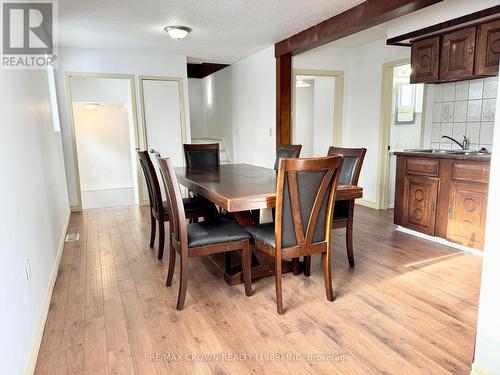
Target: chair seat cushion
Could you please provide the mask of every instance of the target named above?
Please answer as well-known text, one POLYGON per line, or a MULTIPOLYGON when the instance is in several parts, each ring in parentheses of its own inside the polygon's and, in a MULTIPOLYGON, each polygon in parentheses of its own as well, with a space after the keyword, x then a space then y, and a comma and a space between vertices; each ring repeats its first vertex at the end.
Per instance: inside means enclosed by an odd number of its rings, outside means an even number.
POLYGON ((188 224, 187 228, 188 240, 188 247, 194 247, 210 245, 250 239, 250 234, 244 229, 234 222, 225 219, 222 219, 211 222, 204 222, 188 224))
MULTIPOLYGON (((185 212, 189 212, 200 211, 204 210, 206 207, 203 201, 197 198, 183 198, 183 203, 185 212)), ((163 206, 164 210, 168 215, 168 201, 163 201, 163 206)))
POLYGON ((263 243, 271 247, 275 247, 275 225, 272 221, 271 223, 266 223, 248 227, 245 228, 251 235, 254 239, 263 243))
POLYGON ((333 220, 343 219, 347 219, 349 216, 349 201, 336 201, 334 205, 333 216, 333 220))

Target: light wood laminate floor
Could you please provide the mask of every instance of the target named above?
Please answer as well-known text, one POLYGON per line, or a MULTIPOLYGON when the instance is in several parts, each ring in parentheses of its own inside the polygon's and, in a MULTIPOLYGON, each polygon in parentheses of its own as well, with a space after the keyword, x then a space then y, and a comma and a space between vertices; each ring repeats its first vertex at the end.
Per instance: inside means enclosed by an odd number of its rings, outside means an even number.
POLYGON ((178 312, 175 308, 178 283, 178 267, 175 274, 173 288, 164 287, 168 260, 168 243, 163 261, 156 260, 156 251, 149 248, 149 213, 146 207, 127 207, 85 211, 71 216, 68 233, 80 232, 80 240, 65 246, 36 367, 36 374, 273 374, 426 374, 469 374, 473 352, 482 258, 462 253, 395 231, 390 212, 356 207, 354 237, 356 267, 349 270, 344 243, 345 239, 343 230, 334 230, 333 243, 335 251, 333 269, 335 302, 326 301, 319 255, 314 257, 311 277, 284 275, 283 284, 285 315, 276 314, 274 276, 253 282, 254 296, 246 298, 242 285, 231 287, 226 284, 217 265, 223 259, 195 258, 190 260, 188 291, 185 310, 178 312), (321 353, 330 357, 310 357, 321 353))

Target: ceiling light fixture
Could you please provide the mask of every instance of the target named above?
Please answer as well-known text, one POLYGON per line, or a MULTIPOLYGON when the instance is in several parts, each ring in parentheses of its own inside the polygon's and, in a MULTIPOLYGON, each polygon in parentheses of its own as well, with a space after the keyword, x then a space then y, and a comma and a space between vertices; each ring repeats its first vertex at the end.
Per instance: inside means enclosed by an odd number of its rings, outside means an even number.
POLYGON ((302 79, 297 79, 296 84, 296 86, 297 88, 310 87, 311 85, 302 79))
POLYGON ((184 39, 188 34, 191 30, 189 27, 177 25, 171 25, 173 26, 168 26, 163 29, 168 33, 171 38, 176 39, 184 39))
POLYGON ((87 103, 86 105, 85 103, 85 108, 89 110, 93 110, 97 108, 99 105, 99 103, 87 103))

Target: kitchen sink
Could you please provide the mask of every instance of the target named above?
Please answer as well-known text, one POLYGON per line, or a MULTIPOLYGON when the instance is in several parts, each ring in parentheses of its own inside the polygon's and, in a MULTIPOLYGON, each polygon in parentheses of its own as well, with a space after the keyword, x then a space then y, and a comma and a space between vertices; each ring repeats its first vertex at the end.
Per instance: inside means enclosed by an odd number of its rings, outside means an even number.
POLYGON ((468 150, 456 150, 451 152, 452 154, 463 155, 481 156, 482 155, 490 155, 490 153, 488 152, 483 152, 468 150))
POLYGON ((468 150, 452 150, 432 149, 409 149, 404 151, 409 152, 417 152, 419 153, 438 154, 463 155, 466 156, 483 156, 490 155, 490 153, 488 152, 483 152, 468 150))
POLYGON ((455 152, 451 150, 432 149, 409 149, 404 151, 411 152, 427 153, 434 154, 449 154, 455 152))

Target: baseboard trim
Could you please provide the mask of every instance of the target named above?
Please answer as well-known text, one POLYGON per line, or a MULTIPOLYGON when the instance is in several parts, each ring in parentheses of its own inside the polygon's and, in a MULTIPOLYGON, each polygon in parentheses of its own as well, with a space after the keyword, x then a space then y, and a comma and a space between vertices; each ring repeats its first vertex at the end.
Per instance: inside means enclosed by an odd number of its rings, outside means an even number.
POLYGON ((396 230, 408 234, 434 242, 443 245, 462 251, 468 253, 476 255, 483 256, 483 252, 476 249, 470 248, 462 245, 456 244, 439 237, 432 236, 415 231, 401 226, 397 226, 396 230))
POLYGON ((471 375, 494 375, 492 371, 491 373, 490 371, 483 368, 482 368, 475 363, 472 363, 471 375))
POLYGON ((356 199, 355 203, 362 206, 374 209, 379 209, 378 203, 376 202, 363 199, 356 199))
POLYGON ((68 213, 60 241, 55 261, 49 280, 49 283, 45 294, 39 319, 38 320, 30 351, 30 356, 25 368, 24 374, 28 375, 32 375, 34 372, 39 352, 45 326, 50 306, 53 291, 57 278, 59 268, 62 257, 64 246, 66 233, 68 228, 71 212, 68 213))
POLYGON ((73 206, 70 206, 70 211, 73 212, 81 212, 81 210, 79 206, 77 205, 73 206))

